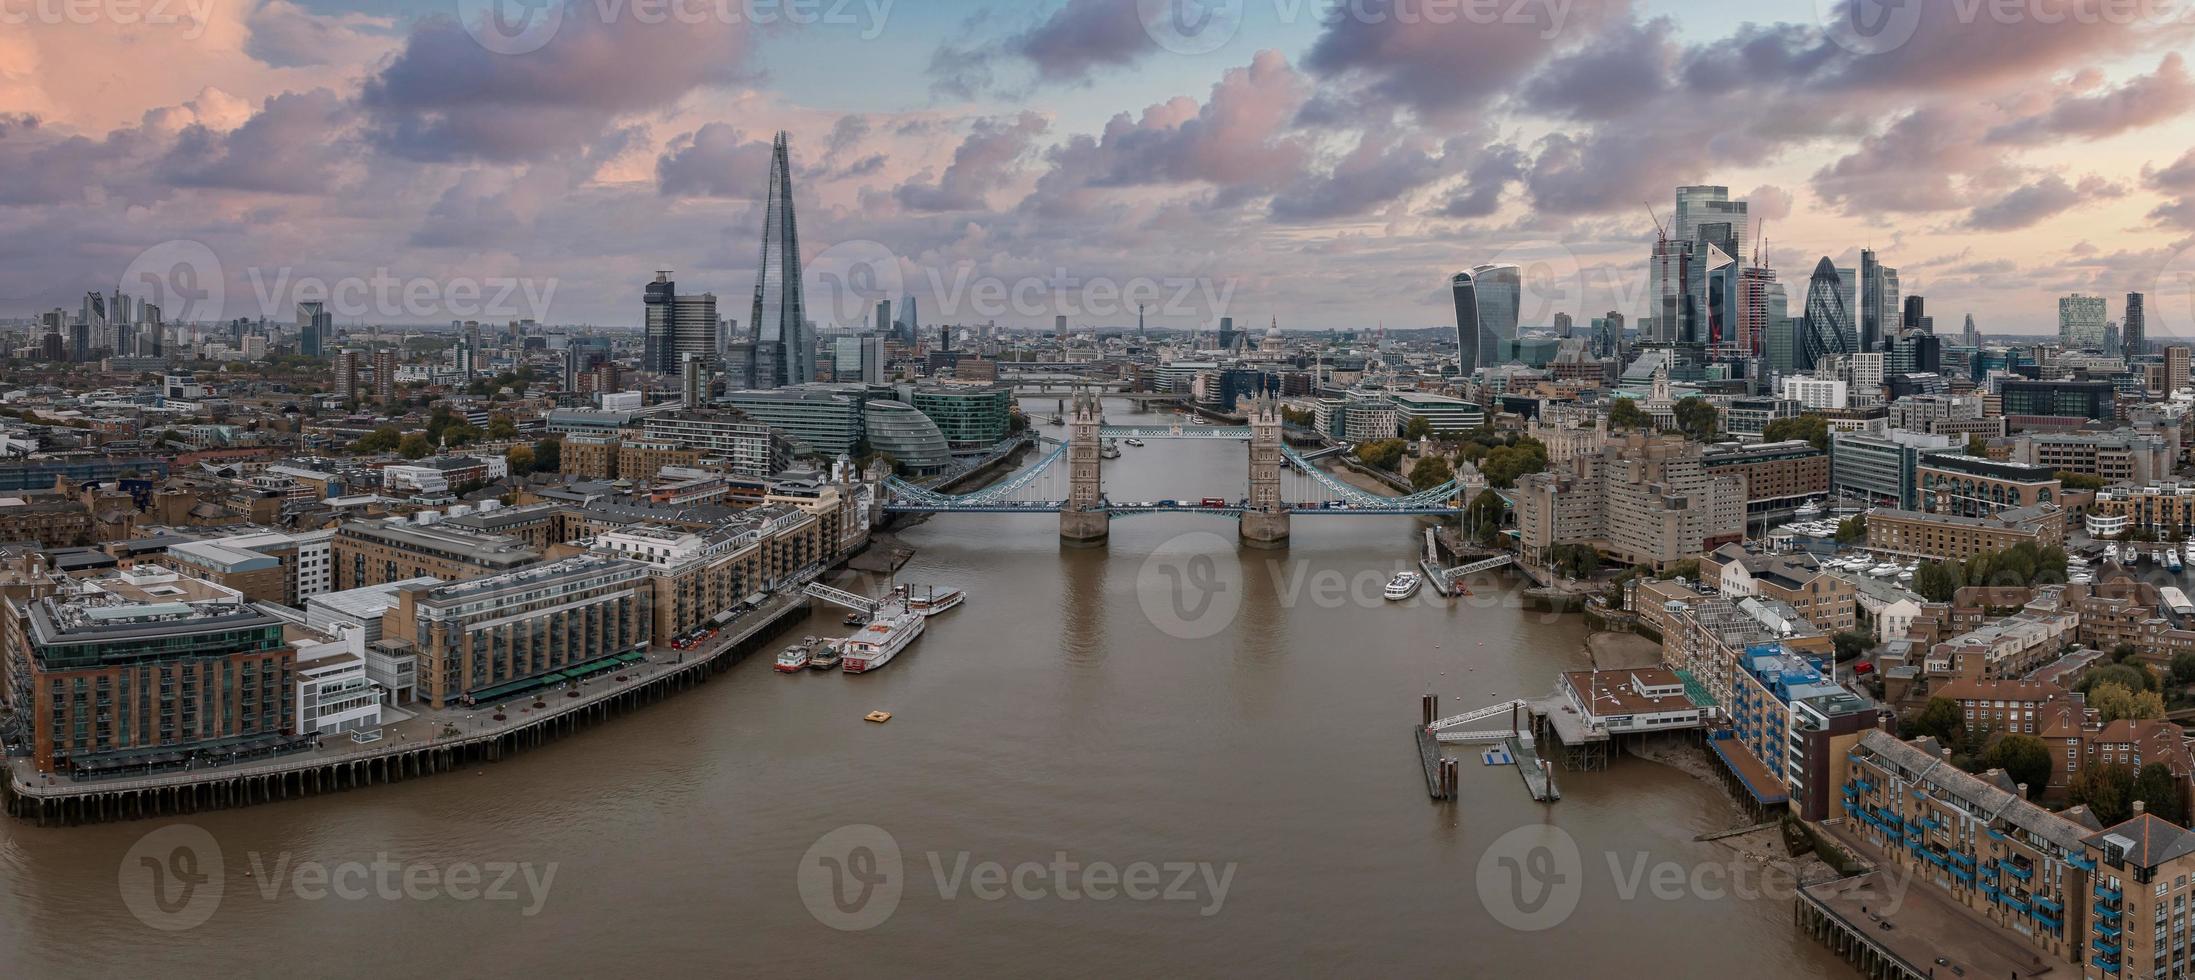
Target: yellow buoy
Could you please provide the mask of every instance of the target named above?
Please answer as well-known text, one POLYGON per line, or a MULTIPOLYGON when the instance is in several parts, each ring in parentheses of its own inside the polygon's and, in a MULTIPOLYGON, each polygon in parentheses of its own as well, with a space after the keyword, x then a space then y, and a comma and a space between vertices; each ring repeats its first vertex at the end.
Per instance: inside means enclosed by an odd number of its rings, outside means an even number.
POLYGON ((887 711, 878 710, 870 712, 865 716, 865 720, 875 723, 882 723, 887 722, 892 718, 892 714, 887 711))

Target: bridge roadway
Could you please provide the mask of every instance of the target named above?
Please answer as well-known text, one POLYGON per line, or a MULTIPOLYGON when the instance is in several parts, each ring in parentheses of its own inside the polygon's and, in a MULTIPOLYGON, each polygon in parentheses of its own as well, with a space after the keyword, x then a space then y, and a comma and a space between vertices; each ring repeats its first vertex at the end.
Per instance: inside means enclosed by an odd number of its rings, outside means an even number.
MULTIPOLYGON (((1462 508, 1446 506, 1372 506, 1339 502, 1290 504, 1286 511, 1292 516, 1450 516, 1463 514, 1462 508)), ((1058 513, 1064 506, 1064 501, 999 501, 986 503, 927 504, 923 503, 887 503, 884 509, 891 513, 1058 513)), ((1109 514, 1120 517, 1162 513, 1182 513, 1238 517, 1248 508, 1241 502, 1210 506, 1192 502, 1108 503, 1104 509, 1109 514)))

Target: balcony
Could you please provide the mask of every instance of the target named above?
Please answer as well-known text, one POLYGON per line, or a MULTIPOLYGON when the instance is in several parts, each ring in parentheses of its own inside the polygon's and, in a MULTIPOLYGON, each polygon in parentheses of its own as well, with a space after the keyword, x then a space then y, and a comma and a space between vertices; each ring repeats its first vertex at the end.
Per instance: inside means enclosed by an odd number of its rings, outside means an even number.
POLYGON ((2032 879, 2033 871, 2031 867, 2024 867, 2018 864, 2003 860, 2000 864, 2004 870, 2022 881, 2026 881, 2032 879))
POLYGON ((2116 975, 2120 973, 2121 967, 2116 959, 2108 959, 2099 956, 2091 958, 2091 964, 2108 974, 2116 975))
POLYGON ((2120 945, 2116 942, 2099 938, 2092 941, 2091 948, 2107 957, 2117 959, 2122 951, 2120 945))
POLYGON ((2118 909, 2101 903, 2092 905, 2092 913, 2097 916, 2100 921, 2116 923, 2120 918, 2121 914, 2118 909))
POLYGON ((2101 885, 2096 885, 2093 892, 2101 899, 2113 903, 2117 903, 2123 900, 2123 894, 2120 890, 2101 885))

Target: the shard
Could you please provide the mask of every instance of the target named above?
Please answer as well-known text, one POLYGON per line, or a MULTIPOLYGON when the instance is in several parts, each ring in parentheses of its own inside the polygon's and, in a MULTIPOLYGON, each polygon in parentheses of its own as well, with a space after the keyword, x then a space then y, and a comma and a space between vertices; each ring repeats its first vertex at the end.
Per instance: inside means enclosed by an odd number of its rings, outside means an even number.
POLYGON ((750 383, 753 388, 771 388, 810 382, 815 378, 814 347, 804 312, 799 245, 790 174, 788 134, 781 132, 776 136, 767 192, 764 233, 751 319, 752 333, 750 383))

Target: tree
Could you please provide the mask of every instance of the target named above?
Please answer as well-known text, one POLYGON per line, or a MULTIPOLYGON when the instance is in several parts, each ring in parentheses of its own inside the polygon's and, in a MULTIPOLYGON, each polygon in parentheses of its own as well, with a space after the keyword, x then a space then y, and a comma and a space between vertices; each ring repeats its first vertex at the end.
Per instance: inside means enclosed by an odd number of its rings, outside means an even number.
POLYGON ((1853 631, 1847 631, 1834 634, 1833 641, 1838 661, 1848 660, 1858 657, 1874 646, 1874 637, 1866 633, 1853 631))
POLYGON ((1912 582, 1913 590, 1928 602, 1949 602, 1961 585, 1961 576, 1956 563, 1922 562, 1916 570, 1912 582))
POLYGON ((1964 726, 1963 715, 1957 703, 1942 697, 1932 697, 1925 706, 1902 726, 1910 737, 1932 736, 1944 741, 1954 738, 1964 726))
POLYGON ((2087 805, 2102 825, 2109 826, 2122 822, 2130 816, 2132 795, 2134 791, 2134 776, 2126 765, 2087 766, 2073 777, 2068 787, 2068 800, 2077 805, 2087 805))
POLYGON ((2116 683, 2106 683, 2093 686, 2088 693, 2090 706, 2095 708, 2105 723, 2123 719, 2136 720, 2158 720, 2164 718, 2165 708, 2162 697, 2157 691, 2135 690, 2116 683))
POLYGON ((1817 415, 1801 415, 1796 417, 1777 419, 1769 423, 1763 431, 1763 441, 1776 442, 1804 439, 1818 449, 1826 451, 1829 447, 1829 432, 1828 421, 1825 417, 1817 415))
POLYGON ((1378 469, 1393 471, 1407 448, 1407 444, 1398 439, 1384 439, 1365 443, 1358 445, 1355 452, 1358 459, 1366 465, 1378 469))
POLYGON ((1413 467, 1409 475, 1410 483, 1415 491, 1425 491, 1449 482, 1454 478, 1453 470, 1448 460, 1442 457, 1434 456, 1419 460, 1413 467))
POLYGON ((532 472, 536 462, 534 453, 531 448, 524 446, 513 446, 506 453, 506 459, 510 473, 514 476, 522 476, 532 472))
POLYGON ((1834 539, 1841 544, 1848 544, 1865 539, 1867 531, 1867 519, 1864 513, 1840 521, 1834 539))
POLYGON ((492 417, 486 431, 488 439, 497 440, 507 440, 516 438, 517 434, 516 425, 508 415, 498 413, 492 417))
POLYGON ((2014 733, 2005 736, 1989 751, 1988 758, 1990 766, 2003 769, 2014 782, 2027 785, 2030 799, 2039 797, 2044 791, 2052 770, 2052 756, 2047 746, 2033 735, 2014 733))
POLYGON ((1699 396, 1692 396, 1679 400, 1672 408, 1678 428, 1692 439, 1704 442, 1713 440, 1719 428, 1720 415, 1713 403, 1699 396))
POLYGON ((1405 438, 1412 441, 1416 441, 1431 435, 1433 430, 1430 420, 1423 416, 1413 416, 1405 426, 1404 431, 1405 438))
POLYGON ((2142 801, 2146 812, 2176 824, 2184 823, 2184 807, 2178 780, 2163 762, 2151 762, 2142 766, 2133 778, 2129 801, 2142 801))
POLYGON ((1608 422, 1610 427, 1617 430, 1648 429, 1653 425, 1652 419, 1637 404, 1633 399, 1618 397, 1611 403, 1608 415, 1608 422))
POLYGON ((1986 437, 1977 433, 1970 435, 1966 448, 1966 454, 1973 457, 1984 458, 1988 457, 1988 441, 1986 437))
POLYGON ((2093 695, 2097 688, 2107 686, 2117 686, 2132 692, 2137 692, 2152 689, 2156 683, 2154 675, 2145 667, 2137 663, 2118 663, 2105 665, 2092 670, 2077 683, 2076 690, 2093 695))
POLYGON ((2106 481, 2099 476, 2075 473, 2070 471, 2060 470, 2053 475, 2060 481, 2064 489, 2090 491, 2099 490, 2106 486, 2106 481))
POLYGON ((1507 507, 1506 501, 1494 490, 1488 489, 1483 491, 1467 505, 1465 517, 1467 527, 1471 528, 1476 540, 1483 545, 1494 541, 1506 519, 1507 507))
POLYGON ((1524 438, 1516 441, 1514 445, 1496 447, 1488 451, 1477 464, 1480 471, 1487 479, 1490 486, 1505 489, 1513 487, 1518 479, 1523 476, 1544 471, 1547 467, 1548 457, 1545 445, 1536 439, 1524 438))
POLYGON ((1682 578, 1691 581, 1697 581, 1699 577, 1699 563, 1697 558, 1691 558, 1672 564, 1657 577, 1663 580, 1682 578))
POLYGON ((543 439, 535 443, 533 449, 535 466, 539 471, 560 472, 561 466, 561 439, 552 437, 543 439))
POLYGON ((390 452, 397 449, 402 440, 402 432, 394 425, 381 425, 353 444, 353 451, 362 454, 374 454, 390 452))
POLYGON ((2181 685, 2195 684, 2195 653, 2182 653, 2174 656, 2170 665, 2170 670, 2173 681, 2181 685))
POLYGON ((425 457, 431 453, 432 447, 424 433, 414 432, 403 436, 397 448, 397 452, 405 458, 414 460, 425 457))

